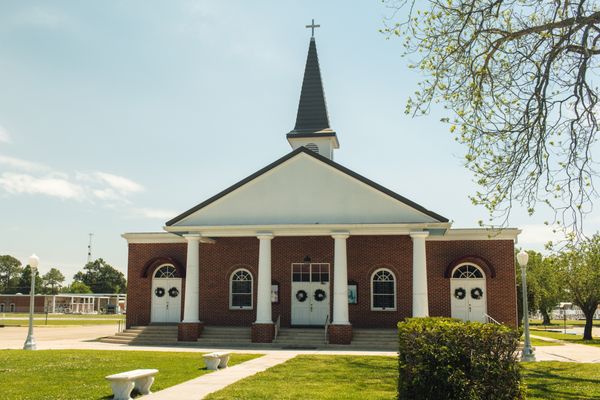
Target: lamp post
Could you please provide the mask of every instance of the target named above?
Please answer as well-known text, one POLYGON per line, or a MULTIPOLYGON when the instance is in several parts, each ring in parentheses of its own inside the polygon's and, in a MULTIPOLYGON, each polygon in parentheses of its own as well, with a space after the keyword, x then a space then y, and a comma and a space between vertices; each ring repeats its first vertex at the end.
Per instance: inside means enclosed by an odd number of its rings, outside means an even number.
POLYGON ((526 276, 526 269, 528 261, 528 253, 522 250, 517 254, 517 260, 521 268, 523 301, 523 310, 524 332, 525 339, 524 346, 521 359, 523 361, 535 361, 535 356, 531 344, 529 326, 527 289, 526 276))
POLYGON ((29 325, 28 335, 23 348, 25 350, 36 350, 37 346, 33 334, 33 320, 35 296, 35 276, 39 262, 39 257, 34 254, 29 257, 28 263, 30 267, 31 271, 31 277, 30 300, 29 325))

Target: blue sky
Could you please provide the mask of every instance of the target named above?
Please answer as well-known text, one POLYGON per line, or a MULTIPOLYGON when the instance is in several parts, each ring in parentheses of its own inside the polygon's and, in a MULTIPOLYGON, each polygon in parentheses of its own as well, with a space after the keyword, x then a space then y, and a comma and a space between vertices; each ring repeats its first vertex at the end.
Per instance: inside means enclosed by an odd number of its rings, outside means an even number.
MULTIPOLYGON (((315 33, 332 127, 338 132, 341 147, 335 155, 336 161, 454 221, 454 227, 475 227, 478 220, 487 218, 484 209, 473 207, 467 196, 475 190, 471 175, 461 165, 463 149, 454 142, 440 111, 415 119, 403 114, 405 103, 420 77, 408 68, 398 39, 387 40, 378 32, 388 11, 379 1, 344 2, 340 1, 113 1, 98 2, 46 1, 0 2, 0 254, 11 254, 24 261, 33 251, 39 255, 42 274, 51 267, 60 267, 69 278, 86 263, 88 232, 94 232, 93 253, 126 272, 127 248, 122 232, 160 231, 164 222, 275 160, 290 150, 284 135, 293 128, 310 33, 304 26, 314 19, 323 26, 315 33)), ((538 249, 553 235, 542 224, 552 215, 543 209, 531 219, 521 210, 515 210, 509 224, 525 229, 519 244, 538 249)), ((600 217, 597 212, 588 218, 588 231, 599 229, 600 217)))

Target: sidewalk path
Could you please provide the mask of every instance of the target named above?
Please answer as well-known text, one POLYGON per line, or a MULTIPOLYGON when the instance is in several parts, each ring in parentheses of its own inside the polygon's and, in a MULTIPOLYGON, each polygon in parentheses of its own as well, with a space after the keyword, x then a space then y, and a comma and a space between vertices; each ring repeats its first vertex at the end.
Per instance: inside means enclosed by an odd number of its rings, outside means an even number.
POLYGON ((536 361, 554 361, 592 363, 600 363, 600 347, 587 345, 568 343, 556 339, 543 337, 534 335, 530 337, 552 342, 564 343, 560 346, 537 346, 535 350, 536 361))
POLYGON ((220 390, 233 383, 284 362, 296 356, 295 352, 281 352, 279 353, 273 353, 221 370, 216 371, 171 387, 147 396, 144 396, 144 400, 180 400, 184 399, 189 400, 203 399, 206 395, 220 390))

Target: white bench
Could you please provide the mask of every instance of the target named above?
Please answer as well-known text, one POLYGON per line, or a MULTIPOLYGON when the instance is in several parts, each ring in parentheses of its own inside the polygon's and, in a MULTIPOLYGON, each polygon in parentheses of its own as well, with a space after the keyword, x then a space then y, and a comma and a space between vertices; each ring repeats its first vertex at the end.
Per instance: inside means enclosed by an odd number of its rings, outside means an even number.
POLYGON ((110 382, 114 397, 114 400, 131 400, 130 394, 134 388, 141 394, 145 395, 151 393, 150 388, 154 381, 154 376, 158 373, 158 369, 139 369, 120 373, 111 375, 104 377, 110 382))
POLYGON ((208 370, 216 370, 219 368, 227 368, 230 357, 230 352, 213 352, 215 353, 204 354, 203 357, 205 365, 208 370))

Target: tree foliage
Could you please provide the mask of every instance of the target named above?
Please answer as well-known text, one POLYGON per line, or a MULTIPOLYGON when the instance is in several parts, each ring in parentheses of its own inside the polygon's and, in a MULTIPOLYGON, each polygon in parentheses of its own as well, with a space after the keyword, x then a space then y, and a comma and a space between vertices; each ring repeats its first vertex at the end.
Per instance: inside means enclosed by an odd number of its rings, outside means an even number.
POLYGON ((101 258, 89 263, 84 267, 84 271, 81 271, 74 275, 74 281, 84 282, 94 293, 126 293, 126 280, 124 274, 117 270, 106 262, 101 258))
POLYGON ((562 278, 568 289, 571 298, 574 304, 581 308, 586 318, 586 324, 584 330, 584 340, 592 340, 592 335, 593 317, 600 303, 600 234, 596 233, 594 236, 578 244, 569 244, 569 250, 562 253, 560 257, 560 262, 562 273, 562 278))
MULTIPOLYGON (((22 270, 18 283, 18 287, 17 289, 19 293, 25 294, 29 294, 31 291, 31 280, 32 274, 31 267, 27 264, 22 270)), ((40 294, 42 290, 42 282, 40 278, 39 270, 35 270, 35 293, 40 294)))
POLYGON ((51 268, 47 273, 42 276, 42 283, 44 287, 44 291, 49 294, 57 294, 59 291, 62 284, 65 280, 64 275, 56 268, 51 268))
POLYGON ((18 285, 18 279, 22 272, 21 262, 13 256, 9 255, 2 255, 0 258, 0 293, 14 293, 16 290, 16 285, 18 285))
POLYGON ((452 112, 443 120, 449 122, 458 142, 466 146, 465 166, 475 174, 481 189, 471 196, 473 203, 485 206, 490 214, 490 222, 500 218, 505 223, 515 202, 523 204, 532 215, 537 205, 545 203, 555 210, 555 221, 581 234, 582 215, 590 211, 596 193, 593 186, 592 148, 598 133, 598 63, 600 59, 600 9, 599 2, 559 0, 552 1, 522 0, 382 0, 395 11, 384 32, 403 37, 407 54, 417 58, 414 65, 425 77, 416 93, 408 102, 406 112, 413 114, 426 114, 432 103, 441 103, 452 112), (397 17, 408 11, 408 18, 397 17))
MULTIPOLYGON (((550 324, 550 314, 553 308, 557 306, 561 301, 565 301, 567 297, 564 286, 563 277, 560 268, 559 260, 555 256, 543 257, 543 255, 534 251, 527 251, 529 255, 529 259, 526 271, 527 275, 527 283, 529 310, 539 310, 542 315, 544 325, 550 324)), ((517 263, 518 272, 517 277, 519 287, 521 287, 521 278, 520 267, 517 263)))
POLYGON ((84 283, 79 281, 74 281, 71 285, 67 286, 62 289, 62 292, 67 293, 71 293, 86 294, 93 293, 91 288, 84 283))

